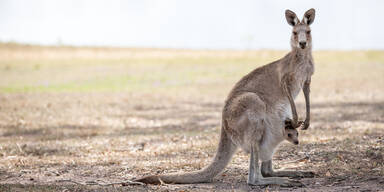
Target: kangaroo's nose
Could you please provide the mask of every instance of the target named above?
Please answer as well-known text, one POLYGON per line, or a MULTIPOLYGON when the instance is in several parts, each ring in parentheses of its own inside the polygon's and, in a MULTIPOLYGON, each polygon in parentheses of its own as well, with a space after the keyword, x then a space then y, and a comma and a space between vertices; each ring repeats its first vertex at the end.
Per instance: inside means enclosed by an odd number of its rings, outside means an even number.
POLYGON ((297 145, 299 144, 299 141, 295 141, 294 144, 297 145))
POLYGON ((300 47, 303 49, 306 47, 306 42, 299 42, 300 47))

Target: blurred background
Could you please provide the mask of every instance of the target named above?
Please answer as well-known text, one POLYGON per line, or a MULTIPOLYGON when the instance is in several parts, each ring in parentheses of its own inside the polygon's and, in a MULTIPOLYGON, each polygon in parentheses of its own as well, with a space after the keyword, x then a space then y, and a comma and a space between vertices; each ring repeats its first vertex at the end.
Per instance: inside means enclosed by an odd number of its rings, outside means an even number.
MULTIPOLYGON (((274 157, 275 168, 308 169, 315 171, 317 177, 301 181, 308 187, 316 191, 344 190, 354 188, 369 191, 378 191, 384 189, 384 53, 383 0, 325 0, 321 1, 299 0, 213 0, 209 1, 157 0, 0 0, 0 191, 17 188, 13 191, 90 191, 100 186, 74 185, 90 181, 110 183, 156 173, 198 170, 209 163, 215 152, 221 125, 221 111, 227 94, 239 79, 254 69, 283 57, 290 51, 291 26, 287 24, 284 13, 287 8, 295 11, 300 19, 307 9, 316 8, 316 18, 312 25, 315 71, 311 86, 311 127, 306 131, 300 131, 300 146, 282 144, 274 157)), ((199 190, 204 191, 249 190, 246 181, 248 154, 239 151, 223 173, 216 177, 214 184, 142 186, 106 187, 111 191, 199 190)), ((304 97, 301 93, 296 100, 300 120, 305 118, 304 97)))
POLYGON ((60 1, 38 0, 31 1, 23 0, 1 0, 0 5, 0 40, 4 42, 16 42, 49 45, 68 45, 111 46, 171 48, 217 49, 290 49, 288 41, 290 26, 286 24, 283 12, 287 9, 293 9, 301 19, 305 11, 312 7, 316 8, 317 14, 316 22, 313 26, 314 49, 384 49, 384 28, 380 23, 380 19, 384 18, 383 8, 384 2, 379 0, 304 1, 300 0, 286 1, 282 0, 264 1, 243 0, 237 1, 227 0, 223 1, 219 0, 206 1, 202 0, 191 1, 167 0, 162 1, 150 0, 112 0, 107 2, 102 0, 80 0, 60 1))

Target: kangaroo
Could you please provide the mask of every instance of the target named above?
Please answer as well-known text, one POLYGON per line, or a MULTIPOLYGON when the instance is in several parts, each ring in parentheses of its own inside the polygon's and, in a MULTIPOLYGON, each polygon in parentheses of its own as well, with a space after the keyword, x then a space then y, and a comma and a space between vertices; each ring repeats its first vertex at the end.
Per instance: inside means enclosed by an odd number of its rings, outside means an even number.
POLYGON ((209 182, 225 168, 238 148, 242 148, 245 152, 250 153, 249 173, 247 183, 251 185, 268 185, 272 184, 284 186, 302 186, 299 181, 289 179, 286 177, 313 177, 314 172, 284 171, 273 171, 272 166, 272 157, 279 144, 285 139, 298 144, 297 135, 295 139, 289 138, 287 127, 307 129, 310 124, 310 110, 309 97, 311 77, 314 72, 314 65, 312 57, 312 42, 310 25, 314 22, 315 10, 311 9, 305 12, 303 19, 300 22, 295 13, 289 10, 285 10, 285 16, 289 25, 293 26, 292 34, 290 42, 291 50, 286 56, 274 62, 255 69, 241 79, 230 92, 226 100, 222 113, 222 123, 221 134, 217 151, 212 163, 201 170, 185 173, 179 173, 147 176, 135 180, 141 182, 151 184, 170 183, 181 184, 209 182), (294 99, 302 89, 305 96, 306 108, 306 117, 304 122, 298 121, 294 99), (258 161, 261 160, 261 168, 258 161))
POLYGON ((286 140, 291 143, 298 146, 299 142, 298 138, 299 134, 296 128, 292 126, 290 118, 289 120, 288 118, 285 122, 284 136, 285 140, 286 140))

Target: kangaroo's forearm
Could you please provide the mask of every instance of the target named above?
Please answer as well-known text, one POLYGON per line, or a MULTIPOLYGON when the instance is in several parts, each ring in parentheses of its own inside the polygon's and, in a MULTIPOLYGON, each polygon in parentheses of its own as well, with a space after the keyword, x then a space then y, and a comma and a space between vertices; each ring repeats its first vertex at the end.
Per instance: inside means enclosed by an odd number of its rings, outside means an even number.
POLYGON ((283 82, 283 87, 285 95, 287 96, 290 103, 292 114, 292 120, 293 120, 292 124, 294 127, 298 127, 296 126, 298 123, 298 117, 295 104, 292 96, 291 91, 287 82, 285 82, 287 81, 283 82))
POLYGON ((310 121, 310 85, 311 81, 310 79, 306 81, 305 82, 303 88, 303 92, 305 97, 306 109, 306 117, 304 122, 304 126, 303 129, 307 129, 309 127, 310 121))

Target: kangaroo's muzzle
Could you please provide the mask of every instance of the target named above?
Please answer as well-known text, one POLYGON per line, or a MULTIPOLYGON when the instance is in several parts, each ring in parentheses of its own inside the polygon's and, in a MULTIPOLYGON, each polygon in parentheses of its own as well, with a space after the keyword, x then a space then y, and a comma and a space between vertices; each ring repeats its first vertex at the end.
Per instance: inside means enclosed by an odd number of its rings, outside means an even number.
POLYGON ((305 40, 304 42, 299 42, 299 44, 300 48, 305 49, 306 45, 306 44, 305 40))

